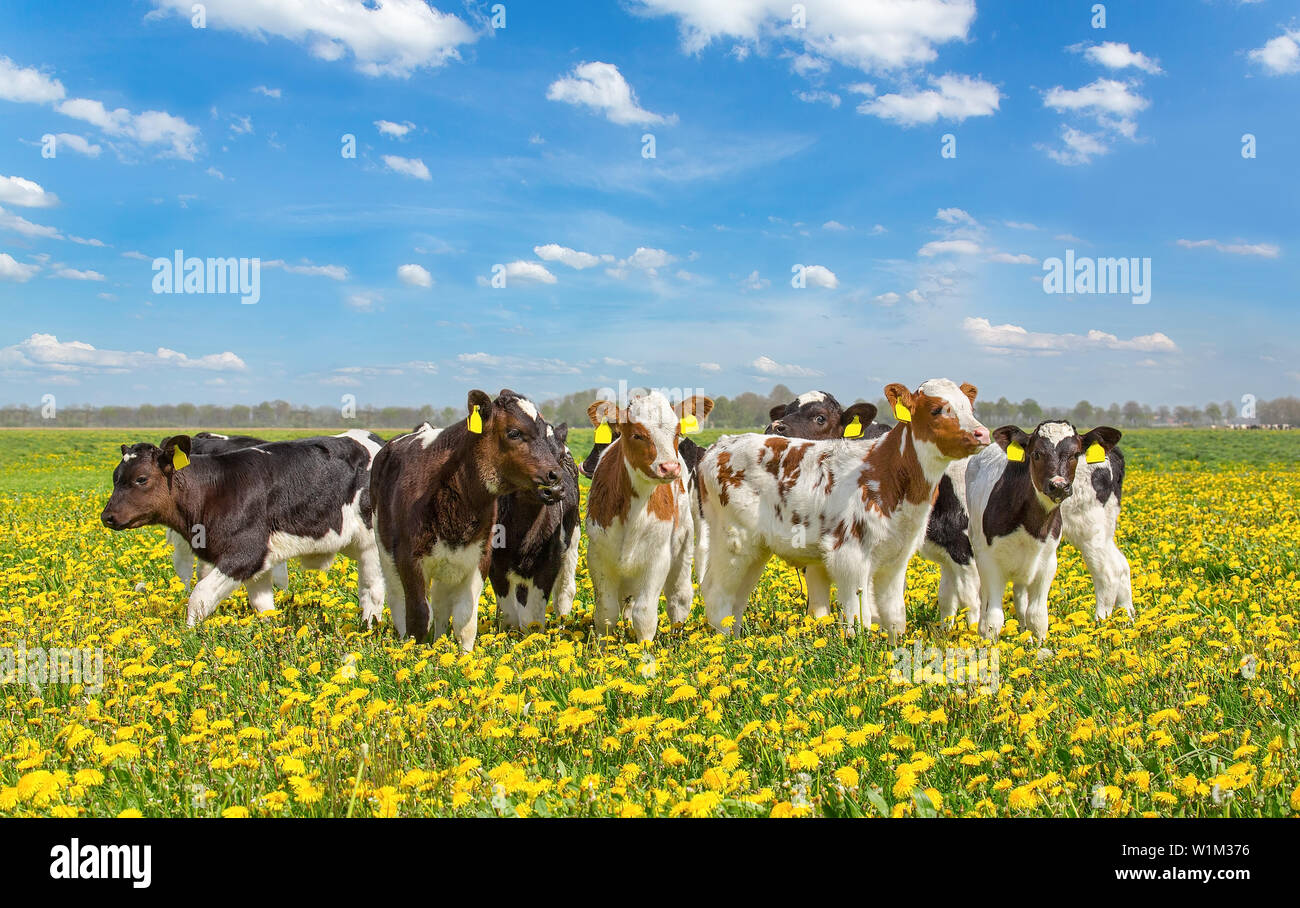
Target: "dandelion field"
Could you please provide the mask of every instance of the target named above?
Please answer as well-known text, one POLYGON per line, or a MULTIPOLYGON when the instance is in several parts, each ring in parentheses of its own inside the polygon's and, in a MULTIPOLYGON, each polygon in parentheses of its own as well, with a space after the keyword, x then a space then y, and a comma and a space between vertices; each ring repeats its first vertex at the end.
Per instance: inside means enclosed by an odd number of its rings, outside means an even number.
MULTIPOLYGON (((653 647, 591 637, 586 556, 580 561, 575 614, 530 637, 497 634, 490 586, 485 592, 476 650, 461 656, 449 637, 428 645, 394 641, 389 627, 358 633, 355 567, 343 558, 324 576, 290 566, 291 589, 276 592, 277 612, 255 618, 241 590, 198 629, 185 629, 182 592, 161 527, 114 534, 99 523, 121 442, 164 435, 98 431, 0 431, 0 647, 103 647, 104 685, 0 685, 0 815, 145 816, 815 816, 1285 816, 1300 812, 1300 627, 1300 433, 1134 430, 1121 443, 1130 463, 1118 541, 1131 562, 1137 618, 1094 622, 1092 583, 1077 552, 1064 543, 1050 600, 1051 630, 1044 650, 1010 620, 998 643, 998 688, 890 680, 891 648, 878 633, 846 638, 834 623, 808 619, 798 573, 777 561, 769 565, 737 639, 721 639, 705 626, 699 600, 686 627, 662 630, 653 647)), ((941 628, 935 605, 938 569, 916 558, 908 571, 908 644, 979 648, 978 635, 941 628)), ((590 431, 574 430, 569 445, 580 459, 590 447, 590 431)))

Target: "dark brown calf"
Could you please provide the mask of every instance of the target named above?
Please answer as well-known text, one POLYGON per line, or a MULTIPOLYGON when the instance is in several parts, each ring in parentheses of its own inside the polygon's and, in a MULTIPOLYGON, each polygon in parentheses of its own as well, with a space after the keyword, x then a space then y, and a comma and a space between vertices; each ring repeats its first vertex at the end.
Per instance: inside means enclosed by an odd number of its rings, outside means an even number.
POLYGON ((477 605, 490 557, 489 543, 496 517, 496 498, 511 492, 535 493, 544 503, 558 503, 563 497, 562 466, 551 443, 551 428, 528 399, 506 389, 494 400, 479 389, 468 394, 469 418, 430 439, 427 432, 403 436, 386 445, 376 457, 370 483, 380 555, 389 592, 388 600, 397 634, 423 641, 432 627, 435 637, 445 633, 450 622, 463 652, 472 650, 477 630, 477 605), (433 601, 432 625, 428 602, 433 601))

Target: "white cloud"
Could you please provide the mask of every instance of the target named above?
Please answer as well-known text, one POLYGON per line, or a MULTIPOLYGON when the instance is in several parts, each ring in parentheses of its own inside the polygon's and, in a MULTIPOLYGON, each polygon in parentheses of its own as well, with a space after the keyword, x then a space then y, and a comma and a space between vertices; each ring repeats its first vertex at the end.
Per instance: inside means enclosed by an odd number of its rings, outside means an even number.
POLYGON ((121 252, 122 257, 140 261, 148 261, 152 262, 153 258, 138 251, 133 250, 121 252))
POLYGON ((131 139, 145 146, 167 146, 163 154, 192 161, 197 153, 198 128, 181 118, 162 111, 150 110, 135 115, 125 107, 109 111, 101 101, 84 98, 72 98, 59 103, 55 109, 67 116, 90 123, 108 135, 131 139))
POLYGON ((965 239, 949 239, 928 242, 918 251, 918 255, 925 257, 932 257, 938 255, 952 254, 959 255, 974 255, 980 253, 980 247, 978 243, 965 239))
POLYGON ((982 347, 1000 351, 1021 351, 1049 355, 1091 348, 1146 352, 1177 352, 1178 348, 1170 338, 1159 332, 1123 340, 1112 334, 1093 329, 1084 335, 1029 332, 1024 328, 1013 324, 993 325, 988 319, 967 317, 963 322, 963 329, 969 337, 982 347))
POLYGON ((1274 75, 1285 75, 1300 72, 1300 30, 1287 30, 1282 34, 1268 41, 1261 47, 1249 51, 1248 57, 1274 75))
POLYGON ((754 269, 745 279, 741 281, 741 287, 748 290, 763 290, 770 286, 770 280, 761 278, 758 271, 754 269))
POLYGON ((822 90, 808 91, 801 90, 793 92, 796 98, 805 103, 824 103, 836 110, 841 104, 841 99, 839 95, 832 92, 822 90))
POLYGON ((1028 222, 1004 221, 1004 225, 1013 229, 1022 230, 1034 231, 1039 229, 1036 225, 1028 222))
POLYGON ((101 152, 101 146, 92 144, 83 137, 75 134, 59 133, 55 137, 55 146, 56 154, 63 151, 69 150, 79 154, 94 158, 99 156, 101 152))
POLYGON ((1002 252, 997 252, 989 256, 989 260, 996 263, 1017 264, 1038 264, 1039 260, 1031 255, 1025 254, 1014 254, 1002 252))
POLYGON ((1274 244, 1262 243, 1251 244, 1242 242, 1232 243, 1222 243, 1217 240, 1211 239, 1198 240, 1178 239, 1176 244, 1185 248, 1212 248, 1223 253, 1246 256, 1255 256, 1269 258, 1277 258, 1280 252, 1280 248, 1274 244))
POLYGON ((827 289, 836 289, 838 285, 838 277, 829 269, 820 265, 807 265, 804 269, 805 286, 821 287, 827 289))
POLYGON ((657 269, 663 267, 675 261, 675 257, 661 249, 646 247, 638 247, 633 254, 621 263, 653 273, 657 269))
POLYGON ((935 218, 950 224, 965 224, 971 226, 975 226, 977 222, 971 215, 962 209, 953 207, 937 210, 935 218))
POLYGON ((891 93, 860 103, 858 111, 908 127, 943 119, 961 122, 970 117, 991 115, 998 110, 1001 96, 999 90, 991 83, 963 75, 948 74, 929 80, 932 88, 925 90, 911 90, 905 93, 891 93))
POLYGON ((899 302, 901 298, 897 292, 890 291, 874 297, 874 301, 882 305, 891 306, 899 302))
POLYGON ((411 130, 415 128, 415 124, 409 121, 404 121, 400 123, 384 120, 375 120, 374 124, 380 133, 383 135, 395 138, 404 138, 411 130))
POLYGON ((698 364, 701 372, 710 373, 719 373, 722 371, 722 367, 719 363, 713 362, 701 362, 698 364))
POLYGON ((278 268, 292 274, 312 276, 323 276, 338 281, 346 280, 349 273, 345 266, 333 265, 317 265, 306 261, 298 264, 288 263, 283 260, 277 259, 262 262, 262 268, 278 268))
POLYGON ((281 89, 277 88, 269 88, 264 85, 258 85, 252 91, 274 99, 280 99, 282 95, 281 89))
POLYGON ((834 231, 847 231, 852 229, 835 220, 831 220, 826 222, 822 225, 822 229, 834 231))
MULTIPOLYGON (((420 68, 435 68, 459 57, 458 46, 476 41, 479 35, 463 20, 430 7, 425 0, 385 0, 381 4, 354 0, 300 0, 291 4, 272 0, 208 0, 207 7, 207 27, 237 31, 264 42, 267 36, 278 36, 308 47, 313 56, 328 61, 338 60, 351 53, 358 71, 369 76, 387 75, 405 78, 420 68)), ((159 15, 170 12, 187 20, 191 17, 192 0, 154 0, 159 15)))
POLYGON ((765 375, 792 377, 813 377, 823 375, 821 371, 793 364, 782 364, 763 354, 751 363, 752 368, 765 375))
POLYGON ((25 282, 39 271, 39 266, 19 263, 13 257, 6 253, 0 252, 0 280, 20 282, 25 282))
POLYGON ((519 260, 503 265, 507 281, 519 281, 527 283, 536 283, 553 284, 557 283, 557 277, 540 263, 519 260))
POLYGON ((397 276, 404 283, 410 286, 429 288, 433 286, 434 281, 430 272, 418 264, 403 264, 397 268, 397 276))
POLYGON ((226 179, 224 173, 214 166, 211 166, 206 169, 205 173, 210 176, 223 181, 226 179))
POLYGON ((717 0, 708 3, 697 0, 636 0, 632 10, 648 15, 670 15, 678 20, 682 48, 695 55, 714 41, 741 42, 732 47, 732 55, 742 60, 772 40, 793 39, 808 54, 867 71, 892 71, 933 61, 937 55, 935 45, 965 40, 976 13, 974 0, 824 0, 808 6, 804 29, 791 29, 791 4, 786 0, 717 0))
POLYGON ((1149 100, 1133 92, 1128 84, 1112 79, 1101 78, 1078 89, 1068 90, 1057 85, 1044 94, 1044 105, 1060 112, 1084 112, 1099 116, 1110 115, 1126 120, 1149 105, 1149 100))
POLYGON ((550 100, 588 107, 604 116, 611 122, 621 125, 645 125, 668 124, 676 122, 676 115, 666 117, 641 108, 633 91, 615 65, 598 61, 582 63, 575 67, 571 75, 557 80, 549 86, 546 97, 550 100))
POLYGON ((243 371, 247 366, 236 354, 229 352, 193 357, 161 346, 153 353, 120 351, 100 349, 81 341, 60 342, 55 335, 35 333, 20 343, 0 349, 0 367, 24 369, 42 369, 59 372, 128 372, 151 367, 183 368, 210 371, 243 371))
POLYGON ((346 305, 355 310, 363 312, 369 312, 374 310, 382 300, 382 295, 371 291, 362 291, 350 294, 345 299, 346 305))
POLYGON ((575 269, 580 270, 596 266, 603 260, 600 256, 552 243, 535 246, 533 252, 544 261, 555 261, 575 269))
POLYGON ((66 267, 55 270, 55 276, 65 279, 83 281, 105 281, 104 275, 96 271, 90 270, 81 270, 66 267))
POLYGON ((525 374, 568 375, 578 374, 582 371, 578 366, 556 359, 489 354, 484 352, 457 354, 457 361, 467 368, 468 374, 478 374, 478 368, 482 367, 509 372, 514 375, 525 374))
POLYGON ((1089 163, 1094 157, 1104 155, 1109 152, 1110 146, 1097 135, 1083 132, 1067 125, 1062 125, 1061 132, 1063 147, 1058 149, 1040 144, 1036 146, 1047 153, 1051 159, 1065 166, 1075 166, 1089 163))
POLYGON ((425 181, 431 181, 431 174, 421 158, 407 158, 395 155, 383 155, 382 160, 390 170, 425 181))
POLYGON ((96 238, 84 238, 73 235, 70 235, 66 238, 75 243, 94 247, 107 248, 109 245, 96 238))
POLYGON ((58 198, 52 193, 48 193, 38 183, 16 176, 0 176, 0 204, 10 204, 22 207, 45 208, 58 204, 58 198))
POLYGON ((925 302, 925 297, 918 289, 914 288, 907 292, 906 296, 908 300, 914 303, 921 303, 925 302))
POLYGON ((1110 69, 1136 68, 1150 74, 1159 74, 1163 72, 1157 61, 1140 52, 1131 50, 1127 43, 1111 42, 1105 42, 1088 46, 1074 45, 1069 49, 1082 52, 1086 59, 1110 69))
POLYGON ((0 99, 22 103, 51 103, 65 97, 65 89, 59 81, 34 68, 21 67, 7 57, 0 56, 0 99))
POLYGON ((27 237, 40 238, 63 239, 62 235, 53 227, 34 223, 0 208, 0 229, 20 234, 27 237))

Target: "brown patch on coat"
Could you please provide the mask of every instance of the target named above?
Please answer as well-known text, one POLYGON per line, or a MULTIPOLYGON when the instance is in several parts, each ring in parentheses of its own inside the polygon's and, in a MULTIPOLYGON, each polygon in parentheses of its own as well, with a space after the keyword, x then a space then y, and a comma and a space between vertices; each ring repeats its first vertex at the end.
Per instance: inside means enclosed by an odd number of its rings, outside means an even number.
POLYGON ((719 451, 717 459, 718 466, 716 478, 718 485, 718 492, 721 505, 725 507, 729 502, 729 490, 741 486, 744 481, 745 472, 743 468, 737 471, 733 470, 730 466, 732 458, 731 451, 719 451))
POLYGON ((588 495, 587 516, 602 528, 607 528, 618 518, 627 516, 633 494, 630 478, 624 465, 624 458, 621 448, 625 439, 621 437, 613 442, 597 466, 588 495))
POLYGON ((899 423, 883 440, 869 451, 864 461, 864 468, 860 471, 859 480, 863 503, 886 518, 890 517, 901 503, 922 504, 932 497, 933 490, 925 476, 917 456, 915 446, 905 423, 899 423))

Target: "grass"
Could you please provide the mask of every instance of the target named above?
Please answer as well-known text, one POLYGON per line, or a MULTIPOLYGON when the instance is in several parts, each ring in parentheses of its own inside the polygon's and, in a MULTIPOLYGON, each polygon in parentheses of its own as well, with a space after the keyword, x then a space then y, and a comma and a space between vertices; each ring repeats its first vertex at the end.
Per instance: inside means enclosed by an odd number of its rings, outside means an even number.
MULTIPOLYGON (((102 684, 0 684, 0 813, 25 815, 310 816, 341 815, 718 815, 1281 816, 1300 811, 1296 692, 1300 661, 1295 604, 1300 593, 1300 433, 1135 430, 1124 435, 1130 469, 1119 541, 1132 563, 1138 618, 1093 621, 1091 583, 1076 551, 1064 545, 1050 601, 1052 628, 1042 650, 1011 621, 997 644, 998 685, 890 677, 893 651, 875 632, 847 638, 833 623, 808 619, 798 574, 776 561, 769 565, 738 638, 720 639, 703 624, 699 601, 690 622, 645 647, 591 635, 585 556, 580 565, 576 613, 528 638, 495 633, 492 593, 485 592, 476 652, 461 656, 447 639, 425 646, 395 641, 387 630, 358 633, 354 566, 343 558, 325 575, 293 569, 271 617, 254 618, 241 591, 196 631, 184 628, 182 591, 159 528, 113 534, 97 524, 120 443, 167 434, 83 430, 0 431, 0 648, 99 647, 104 661, 102 684)), ((955 648, 988 659, 977 636, 941 627, 935 605, 938 570, 916 559, 908 571, 909 646, 955 648)), ((591 443, 590 429, 573 431, 569 445, 580 458, 591 443)), ((264 438, 312 434, 266 431, 264 438)))

